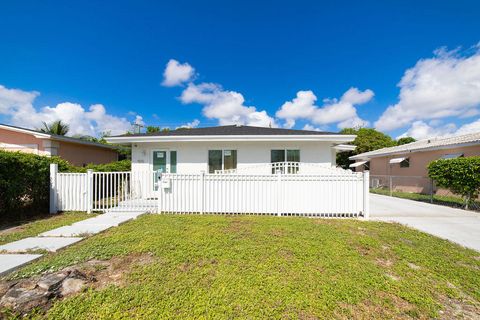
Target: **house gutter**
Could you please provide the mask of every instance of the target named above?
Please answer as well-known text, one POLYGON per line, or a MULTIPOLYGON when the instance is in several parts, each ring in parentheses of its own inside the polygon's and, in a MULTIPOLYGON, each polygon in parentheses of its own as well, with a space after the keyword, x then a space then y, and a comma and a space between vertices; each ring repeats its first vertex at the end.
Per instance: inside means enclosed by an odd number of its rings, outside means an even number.
POLYGON ((242 141, 247 142, 254 141, 319 141, 343 143, 351 142, 357 137, 354 135, 217 135, 212 135, 210 136, 130 136, 106 137, 105 140, 110 143, 123 144, 146 142, 219 142, 242 141))

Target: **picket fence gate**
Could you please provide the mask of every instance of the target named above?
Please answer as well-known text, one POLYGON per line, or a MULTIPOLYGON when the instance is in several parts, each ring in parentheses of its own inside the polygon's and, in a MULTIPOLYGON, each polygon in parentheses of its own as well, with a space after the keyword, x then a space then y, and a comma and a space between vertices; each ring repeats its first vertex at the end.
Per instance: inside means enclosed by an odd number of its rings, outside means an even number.
POLYGON ((111 172, 60 173, 55 165, 51 166, 51 191, 50 208, 51 212, 74 210, 85 211, 144 211, 160 213, 193 214, 245 214, 291 216, 340 217, 369 217, 369 171, 361 173, 336 171, 331 174, 239 174, 233 173, 201 174, 163 174, 153 171, 111 172))

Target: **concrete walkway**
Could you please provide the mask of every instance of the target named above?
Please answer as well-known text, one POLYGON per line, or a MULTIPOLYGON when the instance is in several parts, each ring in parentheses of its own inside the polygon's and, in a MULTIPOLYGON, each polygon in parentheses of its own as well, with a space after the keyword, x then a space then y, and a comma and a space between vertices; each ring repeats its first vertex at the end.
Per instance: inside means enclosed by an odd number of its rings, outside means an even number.
POLYGON ((374 194, 370 194, 370 215, 372 220, 389 221, 397 222, 431 234, 457 243, 480 252, 480 215, 479 213, 416 201, 374 194))
POLYGON ((136 218, 146 212, 140 211, 136 212, 110 212, 66 226, 60 227, 43 233, 36 237, 30 237, 0 246, 0 272, 0 276, 4 275, 42 256, 40 254, 20 254, 23 253, 28 253, 33 251, 44 250, 53 252, 82 240, 84 237, 95 234, 116 226, 122 223, 136 218))

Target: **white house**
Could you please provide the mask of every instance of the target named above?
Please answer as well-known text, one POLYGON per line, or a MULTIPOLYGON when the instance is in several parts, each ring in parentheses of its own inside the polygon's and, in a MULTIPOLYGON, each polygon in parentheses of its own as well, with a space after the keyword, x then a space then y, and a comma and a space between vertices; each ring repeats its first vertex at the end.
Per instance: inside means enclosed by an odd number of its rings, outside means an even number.
POLYGON ((214 173, 223 170, 239 170, 258 167, 257 173, 273 173, 271 163, 307 163, 329 167, 336 166, 336 152, 350 150, 355 146, 343 144, 354 140, 356 136, 327 132, 235 125, 186 129, 150 133, 125 135, 106 138, 108 142, 120 144, 132 144, 132 171, 155 171, 160 170, 165 173, 177 173, 184 174, 205 172, 214 173))
POLYGON ((53 202, 59 210, 74 210, 79 203, 89 211, 119 210, 123 212, 140 210, 163 213, 186 213, 294 215, 324 217, 368 217, 368 172, 357 173, 335 167, 336 152, 355 149, 355 146, 344 144, 354 140, 355 136, 326 132, 232 125, 206 128, 183 129, 145 134, 133 134, 106 138, 109 142, 132 145, 132 172, 90 172, 78 174, 58 173, 54 168, 51 174, 53 202))

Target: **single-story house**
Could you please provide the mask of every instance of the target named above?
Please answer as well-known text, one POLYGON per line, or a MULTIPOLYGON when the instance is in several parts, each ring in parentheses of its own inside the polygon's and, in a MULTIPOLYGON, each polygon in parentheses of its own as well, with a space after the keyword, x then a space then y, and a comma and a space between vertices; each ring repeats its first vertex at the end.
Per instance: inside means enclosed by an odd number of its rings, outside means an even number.
POLYGON ((59 156, 77 166, 83 166, 90 163, 97 164, 107 163, 118 160, 118 153, 115 147, 99 143, 87 141, 75 138, 52 134, 44 133, 29 129, 4 124, 0 124, 0 149, 8 151, 17 151, 48 156, 59 156))
POLYGON ((258 166, 263 171, 254 173, 273 173, 270 163, 299 162, 310 163, 330 167, 336 165, 336 153, 340 151, 351 150, 354 146, 344 144, 354 140, 356 135, 350 135, 327 132, 249 126, 241 125, 222 126, 173 130, 162 132, 124 135, 106 138, 108 142, 119 144, 128 144, 132 146, 132 171, 160 170, 166 173, 215 173, 219 171, 234 170, 258 166))
POLYGON ((427 165, 431 162, 438 159, 450 159, 459 157, 480 156, 480 132, 465 135, 442 138, 427 139, 418 141, 403 145, 385 148, 372 151, 352 156, 348 159, 356 161, 349 166, 357 171, 370 170, 371 184, 372 187, 391 187, 387 184, 393 183, 393 188, 401 191, 430 193, 432 185, 428 175, 427 165), (393 182, 389 181, 393 178, 393 182))

